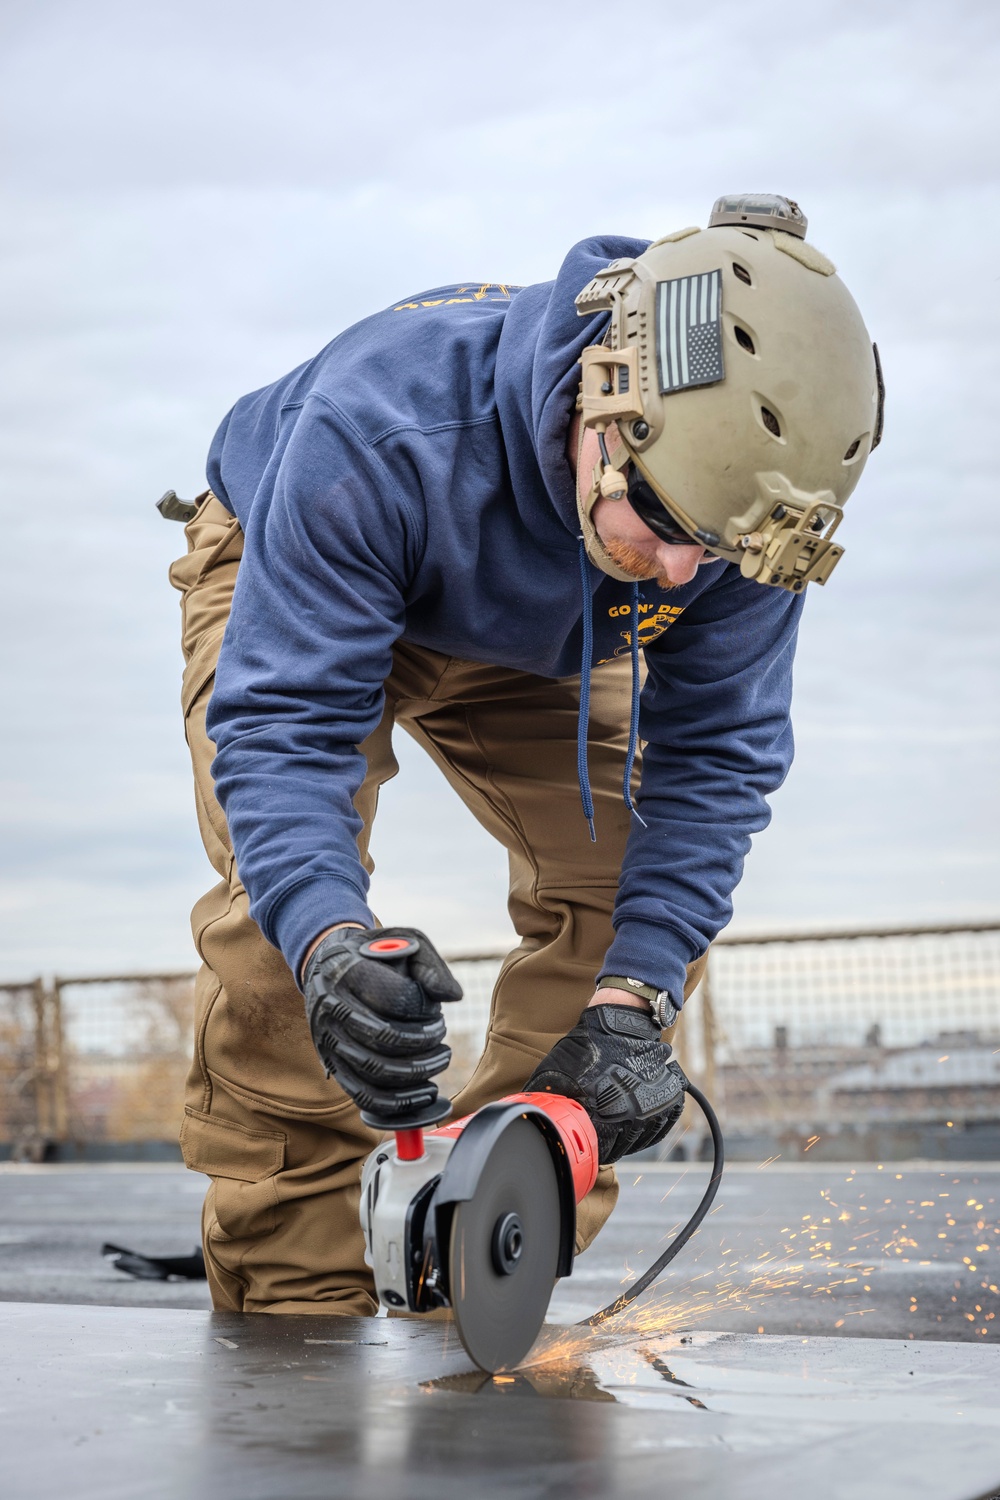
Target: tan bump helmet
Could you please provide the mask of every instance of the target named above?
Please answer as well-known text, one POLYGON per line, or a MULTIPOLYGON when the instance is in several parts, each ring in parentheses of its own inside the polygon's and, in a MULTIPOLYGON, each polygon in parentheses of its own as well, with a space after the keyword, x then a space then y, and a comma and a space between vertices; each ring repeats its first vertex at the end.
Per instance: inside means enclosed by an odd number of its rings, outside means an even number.
POLYGON ((707 230, 686 229, 655 242, 640 257, 612 262, 575 299, 581 316, 607 309, 611 315, 606 341, 582 351, 581 425, 598 431, 603 455, 579 508, 584 537, 592 561, 614 577, 626 578, 606 554, 589 517, 598 495, 628 499, 654 530, 679 541, 681 531, 759 582, 800 592, 808 581, 825 583, 844 550, 832 541, 846 502, 882 432, 883 387, 878 357, 857 306, 829 260, 804 240, 806 220, 792 200, 766 195, 734 195, 717 200, 707 230), (608 455, 603 434, 616 422, 622 445, 608 455), (627 481, 620 470, 628 460, 633 466, 627 481))

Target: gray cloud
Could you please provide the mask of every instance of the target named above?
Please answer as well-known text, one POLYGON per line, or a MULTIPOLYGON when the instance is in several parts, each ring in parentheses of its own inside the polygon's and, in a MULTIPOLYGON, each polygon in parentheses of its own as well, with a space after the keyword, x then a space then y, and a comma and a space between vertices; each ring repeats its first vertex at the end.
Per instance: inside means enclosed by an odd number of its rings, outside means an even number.
MULTIPOLYGON (((1000 53, 997 14, 987 4, 707 3, 693 16, 662 12, 640 36, 603 4, 513 4, 496 15, 456 5, 350 7, 300 0, 280 12, 258 3, 94 3, 4 12, 0 99, 14 147, 3 186, 4 404, 0 443, 4 491, 4 862, 0 893, 4 971, 189 962, 185 909, 211 876, 197 843, 177 701, 176 603, 163 573, 183 537, 151 510, 164 487, 195 493, 212 430, 234 398, 305 359, 350 321, 412 290, 470 276, 526 282, 550 276, 575 238, 606 229, 653 235, 702 220, 716 192, 743 186, 788 190, 805 203, 814 240, 838 262, 882 347, 890 390, 887 436, 847 513, 847 556, 828 588, 809 602, 798 671, 798 760, 738 896, 744 923, 914 917, 997 910, 997 650, 994 439, 1000 341, 995 80, 1000 53)), ((503 860, 423 760, 403 745, 403 774, 386 792, 376 839, 378 908, 388 919, 421 922, 447 942, 473 943, 505 933, 503 860)))

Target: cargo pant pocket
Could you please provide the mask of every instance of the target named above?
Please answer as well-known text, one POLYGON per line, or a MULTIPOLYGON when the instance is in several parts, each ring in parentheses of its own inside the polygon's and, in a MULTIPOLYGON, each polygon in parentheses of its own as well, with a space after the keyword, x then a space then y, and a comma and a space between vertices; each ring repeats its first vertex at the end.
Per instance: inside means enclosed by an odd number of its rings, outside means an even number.
POLYGON ((182 1154, 189 1169, 204 1173, 214 1180, 213 1200, 219 1238, 230 1240, 258 1239, 274 1231, 277 1202, 277 1174, 284 1168, 286 1140, 283 1132, 259 1131, 194 1110, 186 1109, 180 1137, 182 1154))

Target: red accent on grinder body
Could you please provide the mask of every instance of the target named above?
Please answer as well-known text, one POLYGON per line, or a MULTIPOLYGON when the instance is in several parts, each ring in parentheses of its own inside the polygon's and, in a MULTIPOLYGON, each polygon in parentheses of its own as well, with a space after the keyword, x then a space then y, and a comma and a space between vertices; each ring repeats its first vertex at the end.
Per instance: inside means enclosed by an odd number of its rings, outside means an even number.
MULTIPOLYGON (((508 1094, 499 1102, 507 1105, 521 1103, 534 1106, 548 1115, 559 1131, 571 1169, 576 1199, 578 1204, 593 1187, 597 1179, 599 1151, 595 1128, 583 1105, 565 1096, 544 1092, 508 1094)), ((436 1128, 430 1134, 448 1139, 455 1139, 461 1134, 470 1119, 470 1115, 436 1128)))

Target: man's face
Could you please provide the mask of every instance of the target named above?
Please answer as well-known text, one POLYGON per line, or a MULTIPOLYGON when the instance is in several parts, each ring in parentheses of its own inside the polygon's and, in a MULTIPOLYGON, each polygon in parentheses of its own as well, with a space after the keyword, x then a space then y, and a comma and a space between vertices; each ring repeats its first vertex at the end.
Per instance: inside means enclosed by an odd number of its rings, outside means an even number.
POLYGON ((591 512, 591 520, 607 552, 621 569, 639 580, 654 578, 660 588, 669 589, 690 582, 695 576, 700 565, 716 561, 702 546, 695 544, 690 546, 669 544, 658 538, 633 510, 625 499, 617 500, 599 497, 591 512))
MULTIPOLYGON (((718 560, 697 543, 690 546, 668 544, 657 537, 633 510, 626 499, 616 500, 600 497, 591 510, 591 520, 605 548, 619 568, 639 580, 654 579, 661 588, 668 589, 690 582, 695 576, 698 567, 718 560)), ((600 456, 597 434, 588 429, 583 434, 579 468, 577 464, 577 444, 579 440, 579 416, 574 414, 569 431, 567 454, 578 484, 586 483, 600 456)), ((617 428, 611 423, 607 435, 608 446, 613 450, 618 441, 617 428)))

